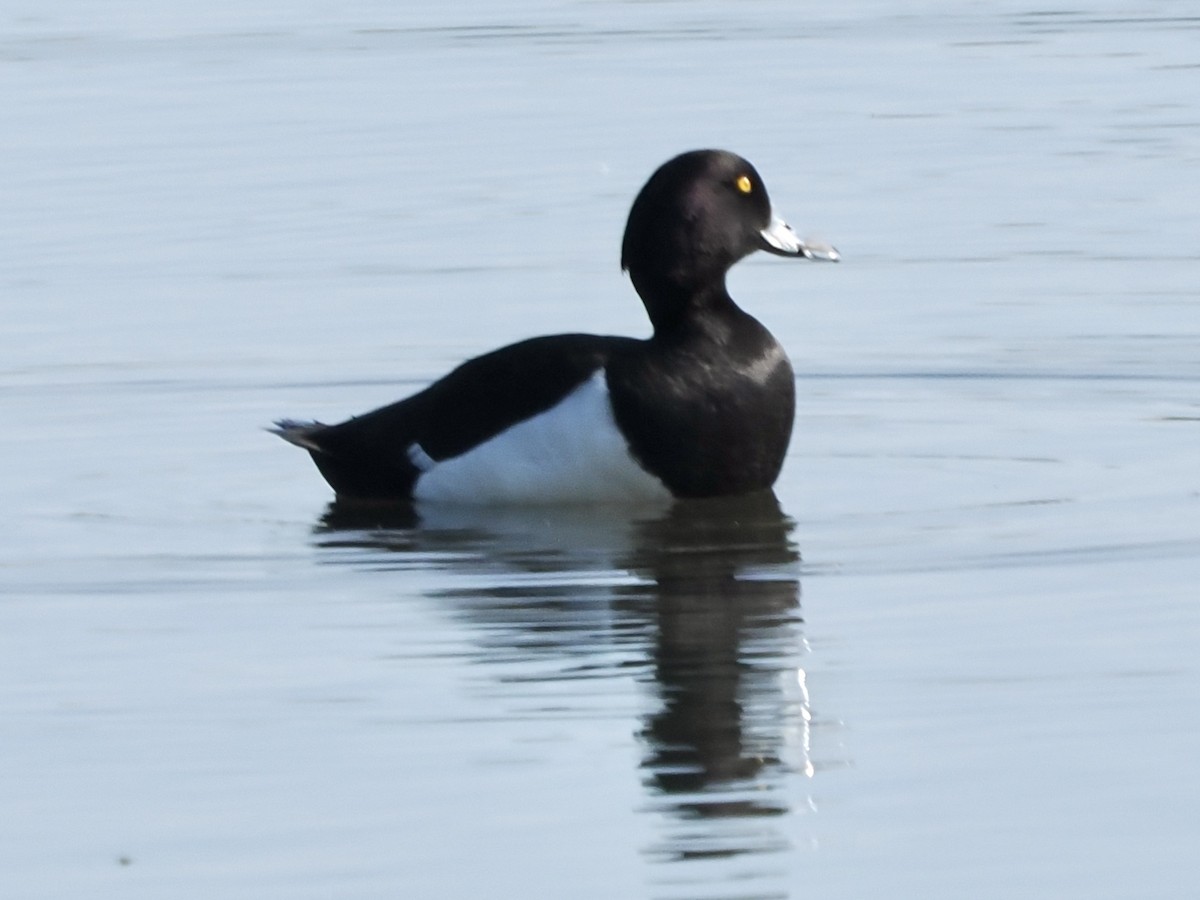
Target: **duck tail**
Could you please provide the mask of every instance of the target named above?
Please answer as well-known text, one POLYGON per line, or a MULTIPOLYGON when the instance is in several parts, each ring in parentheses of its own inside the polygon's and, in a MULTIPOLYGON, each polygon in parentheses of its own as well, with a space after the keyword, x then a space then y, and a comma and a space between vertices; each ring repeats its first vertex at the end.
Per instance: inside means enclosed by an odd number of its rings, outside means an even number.
MULTIPOLYGON (((279 420, 268 431, 307 451, 325 479, 341 501, 411 502, 412 489, 419 471, 405 454, 391 452, 392 443, 383 436, 363 430, 362 423, 372 421, 364 416, 333 426, 314 421, 279 420)), ((403 446, 404 440, 395 442, 403 446)))
POLYGON ((325 424, 315 421, 306 422, 288 419, 277 420, 274 426, 266 430, 295 445, 314 453, 323 453, 327 452, 318 440, 318 436, 329 427, 325 424))

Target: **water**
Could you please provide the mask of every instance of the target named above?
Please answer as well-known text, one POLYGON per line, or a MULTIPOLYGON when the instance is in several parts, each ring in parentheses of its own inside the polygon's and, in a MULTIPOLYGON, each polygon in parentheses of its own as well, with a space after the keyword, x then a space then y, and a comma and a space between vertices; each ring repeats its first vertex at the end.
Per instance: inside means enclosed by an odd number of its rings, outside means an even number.
POLYGON ((1197 306, 1200 21, 1172 3, 1093 3, 1071 10, 999 4, 564 3, 404 12, 386 4, 32 4, 16 0, 0 11, 0 196, 0 393, 4 518, 0 523, 0 889, 2 897, 848 897, 1195 897, 1200 611, 1200 311, 1197 306), (631 197, 658 162, 691 146, 728 146, 756 162, 780 213, 843 251, 839 267, 753 258, 734 272, 732 290, 791 350, 800 381, 797 433, 773 504, 712 503, 654 512, 427 513, 423 522, 358 519, 334 507, 308 459, 260 430, 277 415, 337 418, 400 397, 467 355, 531 334, 568 330, 646 334, 644 315, 616 265, 620 233, 631 197))

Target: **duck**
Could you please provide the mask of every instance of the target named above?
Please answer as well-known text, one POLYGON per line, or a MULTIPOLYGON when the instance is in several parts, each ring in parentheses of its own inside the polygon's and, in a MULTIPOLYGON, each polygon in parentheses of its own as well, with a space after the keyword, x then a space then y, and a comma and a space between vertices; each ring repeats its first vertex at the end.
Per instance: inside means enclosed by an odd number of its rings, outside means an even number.
POLYGON ((767 328, 733 302, 725 282, 732 265, 758 250, 795 259, 839 261, 838 251, 827 244, 802 240, 774 211, 761 175, 746 159, 729 151, 706 149, 681 153, 657 168, 633 200, 622 241, 621 264, 644 306, 653 330, 648 338, 572 333, 533 337, 472 358, 412 396, 336 424, 281 418, 269 431, 307 451, 340 503, 455 503, 460 504, 627 503, 743 495, 771 489, 780 473, 792 433, 795 404, 795 377, 787 353, 767 328))

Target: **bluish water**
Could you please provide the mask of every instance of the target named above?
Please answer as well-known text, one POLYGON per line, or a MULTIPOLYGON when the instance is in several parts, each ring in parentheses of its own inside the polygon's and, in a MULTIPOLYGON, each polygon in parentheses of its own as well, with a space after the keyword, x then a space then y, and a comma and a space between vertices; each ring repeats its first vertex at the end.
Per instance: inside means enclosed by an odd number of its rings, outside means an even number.
POLYGON ((386 4, 15 4, 0 11, 0 293, 0 463, 5 473, 0 543, 0 895, 7 897, 653 897, 1194 897, 1200 748, 1200 480, 1199 21, 1171 3, 1095 3, 1071 11, 1016 4, 549 3, 407 12, 386 4), (658 512, 424 510, 422 522, 356 518, 334 507, 308 459, 260 430, 282 414, 336 419, 402 396, 466 356, 530 334, 578 330, 643 335, 649 327, 616 259, 627 206, 649 171, 676 151, 723 145, 753 159, 788 221, 839 246, 839 267, 752 258, 733 273, 732 290, 789 347, 800 379, 797 430, 774 504, 689 504, 658 512))

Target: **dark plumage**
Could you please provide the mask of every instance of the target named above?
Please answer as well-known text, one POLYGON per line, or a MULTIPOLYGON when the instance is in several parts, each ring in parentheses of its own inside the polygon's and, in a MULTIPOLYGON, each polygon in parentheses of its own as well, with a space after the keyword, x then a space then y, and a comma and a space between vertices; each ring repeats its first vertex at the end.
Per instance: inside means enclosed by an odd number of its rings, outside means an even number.
POLYGON ((837 260, 833 248, 806 246, 773 213, 763 181, 747 161, 729 152, 706 150, 682 154, 658 168, 633 202, 622 246, 622 260, 655 328, 649 339, 569 334, 530 339, 467 361, 431 386, 406 399, 336 425, 280 421, 274 431, 308 451, 340 499, 493 502, 634 499, 658 493, 689 497, 739 494, 769 488, 778 476, 790 437, 794 410, 794 376, 785 352, 764 326, 733 303, 724 281, 730 266, 758 248, 786 256, 837 260))

